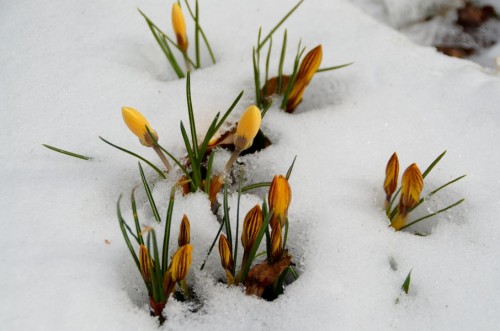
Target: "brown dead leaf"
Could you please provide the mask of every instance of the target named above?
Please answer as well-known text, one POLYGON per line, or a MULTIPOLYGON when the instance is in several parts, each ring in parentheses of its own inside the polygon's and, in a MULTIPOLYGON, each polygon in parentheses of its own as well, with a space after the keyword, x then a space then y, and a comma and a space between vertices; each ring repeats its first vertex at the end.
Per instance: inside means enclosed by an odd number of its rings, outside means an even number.
POLYGON ((457 24, 458 24, 465 28, 475 28, 480 26, 489 19, 497 16, 494 8, 489 5, 481 7, 469 3, 464 7, 457 10, 458 17, 457 20, 457 24))
POLYGON ((274 77, 268 80, 265 84, 261 91, 261 96, 266 97, 271 96, 275 94, 282 94, 285 92, 289 82, 290 77, 287 75, 283 75, 282 78, 282 84, 281 89, 282 90, 278 91, 278 77, 274 77))
POLYGON ((452 57, 461 58, 465 58, 471 55, 475 52, 473 48, 469 48, 448 46, 436 46, 436 49, 440 52, 444 54, 452 57))
POLYGON ((280 260, 272 264, 268 264, 267 261, 254 266, 249 272, 245 281, 246 293, 248 295, 255 295, 261 297, 264 291, 264 289, 278 279, 281 274, 286 268, 290 266, 291 262, 291 256, 287 254, 280 260))

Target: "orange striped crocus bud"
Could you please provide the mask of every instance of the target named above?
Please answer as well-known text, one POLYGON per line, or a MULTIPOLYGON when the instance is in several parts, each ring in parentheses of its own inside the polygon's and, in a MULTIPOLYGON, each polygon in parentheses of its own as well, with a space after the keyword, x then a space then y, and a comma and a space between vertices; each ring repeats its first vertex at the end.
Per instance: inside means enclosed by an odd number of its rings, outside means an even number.
POLYGON ((184 214, 181 222, 178 240, 178 246, 181 247, 186 245, 190 243, 190 223, 188 217, 184 214))
POLYGON ((269 207, 273 214, 270 222, 272 226, 276 223, 279 222, 282 228, 285 224, 286 220, 289 206, 291 202, 291 189, 287 179, 281 175, 275 175, 271 183, 269 191, 268 198, 269 207))
POLYGON ((232 256, 229 242, 227 238, 224 234, 221 234, 219 238, 219 252, 221 260, 221 264, 224 269, 227 270, 232 270, 233 266, 233 260, 232 256))
POLYGON ((286 109, 287 112, 293 112, 302 100, 303 93, 310 82, 312 78, 319 68, 322 60, 322 47, 323 46, 319 45, 313 49, 306 55, 301 63, 300 67, 288 98, 286 109))
POLYGON ((176 37, 179 48, 184 52, 186 52, 188 47, 188 43, 186 29, 186 25, 184 17, 182 10, 180 6, 176 1, 172 6, 172 24, 176 37))
POLYGON ((250 251, 254 243, 261 228, 263 221, 262 210, 258 204, 252 208, 246 215, 244 220, 243 229, 241 237, 242 244, 245 250, 246 251, 250 251))
POLYGON ((234 140, 234 143, 236 150, 242 151, 248 148, 252 145, 254 139, 258 132, 260 128, 261 122, 262 117, 259 108, 254 105, 250 105, 246 110, 241 117, 238 123, 236 132, 234 140))
POLYGON ((282 235, 281 226, 278 224, 280 223, 276 223, 272 225, 271 238, 270 253, 272 257, 275 262, 281 258, 283 252, 282 235))
POLYGON ((216 201, 217 194, 221 189, 222 188, 224 183, 224 179, 222 176, 216 175, 211 179, 208 195, 209 193, 209 199, 212 205, 214 205, 216 201))
POLYGON ((392 195, 395 191, 397 187, 399 172, 399 163, 397 154, 393 153, 387 164, 386 169, 386 175, 384 183, 384 189, 386 196, 385 209, 389 205, 392 195))
POLYGON ((186 277, 190 267, 192 259, 192 245, 188 244, 181 247, 177 250, 172 258, 171 263, 169 270, 170 276, 172 282, 176 282, 182 280, 186 277))
POLYGON ((417 165, 414 163, 408 167, 403 174, 402 179, 401 192, 401 196, 398 208, 398 212, 394 219, 391 221, 391 225, 394 229, 398 230, 402 228, 406 223, 408 216, 409 211, 418 204, 423 187, 423 178, 421 173, 417 165))
POLYGON ((141 274, 145 282, 150 283, 151 281, 151 277, 152 261, 150 256, 148 250, 145 245, 140 245, 139 258, 140 268, 141 274))
POLYGON ((149 147, 153 147, 158 139, 158 134, 150 126, 148 122, 144 116, 140 112, 133 108, 129 107, 122 107, 122 115, 125 122, 130 131, 135 134, 143 145, 149 147), (150 129, 149 130, 154 139, 152 139, 146 127, 150 129))

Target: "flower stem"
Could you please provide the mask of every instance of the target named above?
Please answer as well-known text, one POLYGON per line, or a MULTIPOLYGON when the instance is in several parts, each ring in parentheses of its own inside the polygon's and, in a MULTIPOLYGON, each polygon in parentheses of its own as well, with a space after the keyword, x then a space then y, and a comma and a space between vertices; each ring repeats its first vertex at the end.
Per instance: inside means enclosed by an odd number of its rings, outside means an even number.
POLYGON ((165 155, 160 148, 156 145, 154 145, 153 148, 154 150, 157 154, 165 166, 167 170, 167 172, 171 172, 172 171, 172 167, 167 159, 165 155))
POLYGON ((232 166, 239 156, 241 152, 241 150, 235 149, 232 154, 230 158, 226 164, 225 169, 226 172, 228 172, 231 170, 232 166))

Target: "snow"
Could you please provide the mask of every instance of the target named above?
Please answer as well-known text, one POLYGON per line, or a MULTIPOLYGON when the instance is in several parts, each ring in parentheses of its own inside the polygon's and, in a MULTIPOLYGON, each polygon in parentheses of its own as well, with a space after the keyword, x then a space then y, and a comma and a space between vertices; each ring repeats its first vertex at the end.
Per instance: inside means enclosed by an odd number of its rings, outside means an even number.
MULTIPOLYGON (((288 28, 289 60, 300 37, 308 48, 323 44, 323 67, 353 62, 352 67, 315 75, 296 114, 286 114, 273 107, 264 118, 263 129, 274 145, 256 154, 242 157, 248 182, 270 180, 274 174, 284 174, 296 154, 298 158, 290 182, 292 189, 289 246, 301 276, 277 300, 270 302, 244 295, 241 288, 229 288, 217 281, 224 275, 217 252, 212 253, 203 272, 198 269, 219 227, 202 192, 183 197, 178 192, 174 212, 173 236, 184 212, 190 217, 194 255, 188 282, 193 285, 202 303, 197 312, 190 312, 190 306, 170 299, 165 311, 168 319, 161 329, 184 330, 260 329, 291 330, 335 329, 418 330, 494 330, 499 323, 500 287, 498 252, 500 245, 498 225, 500 182, 495 175, 500 165, 499 76, 472 62, 447 57, 430 48, 416 45, 402 34, 366 15, 348 1, 306 1, 284 25, 288 28), (386 161, 397 150, 403 169, 414 161, 423 169, 445 149, 448 153, 425 181, 428 191, 464 173, 467 177, 436 196, 427 207, 433 211, 463 197, 467 200, 460 206, 427 222, 423 229, 431 234, 425 237, 391 230, 382 209, 384 197, 382 186, 386 161), (412 279, 409 295, 402 294, 400 287, 411 269, 412 279), (390 265, 391 258, 398 265, 395 271, 390 265)), ((0 45, 2 118, 0 207, 3 211, 0 284, 0 322, 5 330, 157 330, 157 320, 149 316, 146 291, 124 242, 116 220, 116 199, 123 193, 122 210, 129 222, 132 217, 128 201, 131 188, 141 183, 136 160, 100 142, 99 135, 155 161, 154 152, 140 146, 122 122, 120 107, 126 104, 142 111, 159 135, 161 143, 179 157, 184 154, 178 121, 186 123, 185 80, 176 79, 135 7, 139 7, 164 29, 170 31, 170 3, 153 0, 131 2, 58 0, 41 3, 18 1, 1 3, 0 45), (44 143, 95 157, 89 163, 55 153, 40 146, 44 143)), ((246 90, 231 119, 235 121, 254 98, 251 56, 259 25, 268 32, 295 1, 220 1, 201 3, 202 23, 219 62, 214 66, 203 52, 204 68, 191 74, 193 101, 199 133, 204 131, 217 111, 226 110, 241 90, 246 90)), ((164 219, 168 193, 175 178, 157 184, 153 190, 164 219)), ((139 212, 145 224, 153 224, 144 193, 138 190, 139 212)), ((242 214, 262 199, 264 191, 242 197, 242 214)), ((229 154, 221 151, 215 167, 222 168, 229 154)), ((154 180, 154 171, 145 167, 147 178, 154 180)), ((235 213, 235 195, 229 199, 235 213)), ((286 72, 291 71, 291 60, 287 61, 286 72)), ((280 42, 282 29, 275 35, 280 42)))

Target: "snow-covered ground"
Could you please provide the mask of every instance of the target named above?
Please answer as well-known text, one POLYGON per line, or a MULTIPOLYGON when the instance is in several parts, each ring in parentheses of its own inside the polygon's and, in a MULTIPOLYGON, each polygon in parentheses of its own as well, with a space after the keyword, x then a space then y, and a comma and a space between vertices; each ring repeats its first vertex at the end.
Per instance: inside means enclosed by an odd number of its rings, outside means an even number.
MULTIPOLYGON (((402 34, 378 22, 347 1, 308 1, 285 23, 289 35, 288 73, 299 37, 308 48, 323 44, 323 67, 353 62, 352 67, 315 75, 296 114, 286 114, 273 107, 263 120, 263 129, 274 144, 259 153, 243 157, 248 182, 270 180, 274 174, 285 173, 294 156, 298 156, 291 180, 293 195, 288 244, 301 275, 277 300, 270 302, 244 295, 240 288, 228 288, 217 280, 224 275, 215 251, 204 271, 198 269, 218 227, 202 192, 185 197, 177 194, 173 229, 177 229, 183 212, 190 217, 194 255, 189 279, 202 303, 197 312, 191 313, 188 305, 170 299, 165 311, 169 320, 160 328, 176 330, 472 330, 495 330, 500 322, 500 292, 499 249, 500 180, 496 174, 500 165, 500 108, 500 76, 472 62, 447 57, 429 47, 416 46, 402 34), (431 234, 424 237, 390 229, 382 207, 384 198, 382 187, 386 161, 397 150, 403 168, 415 161, 423 170, 443 149, 449 152, 425 181, 428 190, 464 173, 469 176, 436 196, 426 207, 430 212, 464 197, 466 203, 427 222, 423 229, 431 234), (411 269, 412 279, 409 295, 402 294, 400 287, 411 269)), ((99 135, 156 161, 154 152, 140 146, 122 122, 120 107, 126 104, 142 111, 159 134, 161 143, 179 157, 184 154, 178 121, 187 122, 184 79, 177 80, 135 7, 139 7, 164 29, 170 31, 170 2, 151 0, 134 1, 60 0, 40 2, 18 0, 0 2, 1 185, 0 262, 0 323, 2 330, 156 330, 157 320, 149 316, 146 291, 124 242, 117 223, 115 204, 121 192, 126 196, 140 181, 136 160, 100 142, 99 135), (95 157, 92 163, 75 159, 42 148, 42 142, 95 157)), ((203 53, 204 68, 191 74, 196 121, 202 133, 215 113, 226 109, 242 89, 246 92, 233 114, 234 121, 254 99, 251 53, 260 25, 266 33, 296 1, 200 1, 202 22, 219 62, 211 66, 208 55, 203 53)), ((164 216, 171 179, 157 184, 154 191, 164 216)), ((246 194, 242 199, 242 211, 250 209, 261 197, 246 194)), ((137 195, 143 220, 150 217, 144 192, 137 195)), ((123 213, 132 220, 127 198, 122 201, 123 213)), ((219 168, 229 155, 223 152, 217 155, 219 168)), ((145 168, 148 178, 154 180, 154 172, 145 168)), ((271 67, 277 68, 278 49, 271 67)))
POLYGON ((500 9, 500 0, 476 0, 472 1, 460 0, 426 0, 412 1, 390 0, 351 0, 351 2, 359 6, 363 11, 384 23, 399 30, 417 44, 425 46, 452 46, 475 50, 469 59, 486 67, 500 69, 500 45, 499 41, 500 29, 500 20, 496 18, 487 21, 473 32, 465 32, 463 27, 455 23, 457 19, 457 9, 464 7, 466 2, 481 6, 490 5, 494 7, 498 13, 500 9))

